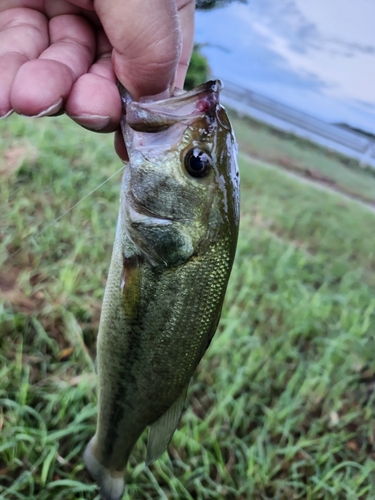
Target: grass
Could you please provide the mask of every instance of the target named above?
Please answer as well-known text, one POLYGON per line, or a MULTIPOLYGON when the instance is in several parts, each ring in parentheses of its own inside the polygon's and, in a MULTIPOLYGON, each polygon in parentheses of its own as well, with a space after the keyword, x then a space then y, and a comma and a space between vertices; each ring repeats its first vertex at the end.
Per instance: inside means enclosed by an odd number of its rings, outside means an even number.
MULTIPOLYGON (((268 164, 241 154, 242 196, 242 220, 238 250, 219 329, 191 384, 186 409, 168 452, 149 469, 144 465, 145 435, 136 447, 130 461, 124 499, 224 500, 305 499, 375 500, 374 411, 375 245, 375 214, 350 199, 305 183, 268 164)), ((97 491, 82 464, 83 448, 94 432, 96 411, 95 378, 92 362, 95 352, 95 339, 118 210, 119 175, 36 238, 31 237, 121 167, 112 150, 111 139, 81 130, 64 118, 35 121, 12 117, 0 123, 1 142, 0 225, 0 291, 0 498, 6 500, 97 499, 97 491)), ((275 151, 281 138, 269 133, 269 149, 275 151)), ((297 154, 298 144, 286 142, 272 161, 281 156, 283 148, 293 147, 297 154)), ((236 121, 240 145, 246 139, 236 121)))

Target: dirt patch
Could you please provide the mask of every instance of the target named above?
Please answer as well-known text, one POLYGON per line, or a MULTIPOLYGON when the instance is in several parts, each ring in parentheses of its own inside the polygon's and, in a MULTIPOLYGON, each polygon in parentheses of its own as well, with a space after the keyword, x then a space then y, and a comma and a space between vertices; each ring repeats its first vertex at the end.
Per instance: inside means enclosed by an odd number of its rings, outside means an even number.
POLYGON ((321 174, 322 173, 312 169, 307 169, 302 171, 291 169, 292 171, 305 177, 316 183, 318 183, 347 196, 366 205, 373 210, 375 209, 375 204, 373 199, 367 197, 354 192, 347 188, 341 186, 331 179, 328 178, 321 174))
MULTIPOLYGON (((296 164, 291 160, 287 158, 282 158, 273 161, 271 164, 277 167, 281 167, 301 178, 332 190, 333 191, 340 193, 352 199, 362 203, 375 212, 375 203, 373 199, 364 196, 350 190, 338 184, 332 179, 324 175, 321 171, 296 164)), ((251 158, 259 159, 261 161, 266 161, 259 156, 251 155, 247 155, 251 158)))
POLYGON ((21 269, 11 268, 5 268, 0 270, 0 300, 2 300, 10 303, 15 310, 28 314, 32 313, 35 309, 40 308, 43 302, 43 297, 38 292, 29 297, 24 293, 17 283, 18 278, 21 272, 21 269))
POLYGON ((0 177, 10 177, 20 168, 24 161, 35 161, 38 155, 37 149, 33 145, 28 142, 23 141, 23 143, 15 145, 9 148, 5 149, 0 157, 0 177))

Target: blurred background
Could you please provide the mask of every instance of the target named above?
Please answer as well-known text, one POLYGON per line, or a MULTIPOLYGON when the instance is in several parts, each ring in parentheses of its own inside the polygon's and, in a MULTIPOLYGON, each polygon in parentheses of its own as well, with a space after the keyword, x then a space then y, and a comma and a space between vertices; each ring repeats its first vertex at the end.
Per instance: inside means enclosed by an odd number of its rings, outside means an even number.
MULTIPOLYGON (((304 499, 366 500, 375 498, 375 258, 374 89, 375 36, 372 29, 375 12, 372 1, 253 0, 238 2, 200 1, 196 17, 196 46, 187 80, 188 89, 213 76, 224 80, 222 96, 238 141, 241 178, 241 224, 237 253, 218 330, 189 387, 186 409, 167 452, 150 469, 144 465, 146 435, 137 443, 129 463, 124 500, 229 500, 304 499)), ((87 132, 63 116, 36 120, 12 116, 0 122, 0 494, 2 500, 99 500, 97 489, 83 467, 82 453, 96 426, 96 379, 93 364, 100 313, 114 237, 118 210, 121 163, 113 151, 113 137, 87 132)))
POLYGON ((207 57, 213 73, 230 82, 258 92, 331 123, 345 122, 375 134, 374 114, 375 108, 374 84, 375 78, 375 39, 373 25, 375 14, 375 5, 367 0, 360 0, 354 3, 347 0, 286 0, 282 2, 275 0, 250 0, 239 2, 217 2, 217 9, 213 3, 201 1, 202 7, 212 6, 207 10, 200 10, 196 17, 196 42, 202 44, 203 52, 207 57))
MULTIPOLYGON (((362 0, 354 4, 348 1, 331 0, 327 2, 310 0, 289 0, 282 2, 275 0, 258 0, 231 2, 214 2, 202 0, 199 4, 201 8, 196 17, 196 40, 201 51, 207 58, 213 75, 220 75, 226 84, 225 94, 236 101, 247 104, 246 112, 269 123, 293 132, 358 158, 363 154, 368 155, 363 159, 375 167, 375 157, 370 150, 374 147, 375 133, 374 115, 375 109, 374 83, 375 79, 375 40, 372 23, 375 16, 375 6, 367 0, 362 0), (335 129, 313 119, 318 118, 326 123, 338 125, 335 129), (357 135, 344 133, 348 131, 357 132, 357 135)), ((236 108, 235 102, 229 101, 236 108)))

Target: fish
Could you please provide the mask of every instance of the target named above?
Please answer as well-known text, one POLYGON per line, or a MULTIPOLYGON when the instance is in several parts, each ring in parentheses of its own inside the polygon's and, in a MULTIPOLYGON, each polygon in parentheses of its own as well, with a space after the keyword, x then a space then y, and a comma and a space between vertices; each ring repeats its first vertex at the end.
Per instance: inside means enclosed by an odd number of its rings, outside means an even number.
POLYGON ((120 500, 124 492, 126 467, 131 451, 145 429, 149 428, 146 463, 151 464, 167 449, 182 413, 190 379, 216 331, 235 254, 239 224, 239 176, 236 141, 225 109, 218 98, 223 84, 217 80, 207 82, 190 91, 175 90, 171 98, 160 100, 145 98, 134 102, 124 88, 119 88, 123 106, 122 130, 129 157, 122 179, 119 214, 114 245, 103 303, 97 342, 98 410, 96 433, 87 446, 83 456, 86 467, 100 488, 100 495, 105 500, 120 500))

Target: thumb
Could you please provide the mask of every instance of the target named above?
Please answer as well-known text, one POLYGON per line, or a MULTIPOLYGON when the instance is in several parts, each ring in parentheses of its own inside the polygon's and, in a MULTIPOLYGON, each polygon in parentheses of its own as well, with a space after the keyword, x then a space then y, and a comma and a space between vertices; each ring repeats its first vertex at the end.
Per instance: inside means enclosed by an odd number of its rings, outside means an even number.
POLYGON ((113 49, 112 58, 116 76, 130 93, 134 99, 147 95, 155 95, 163 92, 167 93, 172 85, 181 52, 181 30, 175 0, 94 0, 94 6, 113 49))

